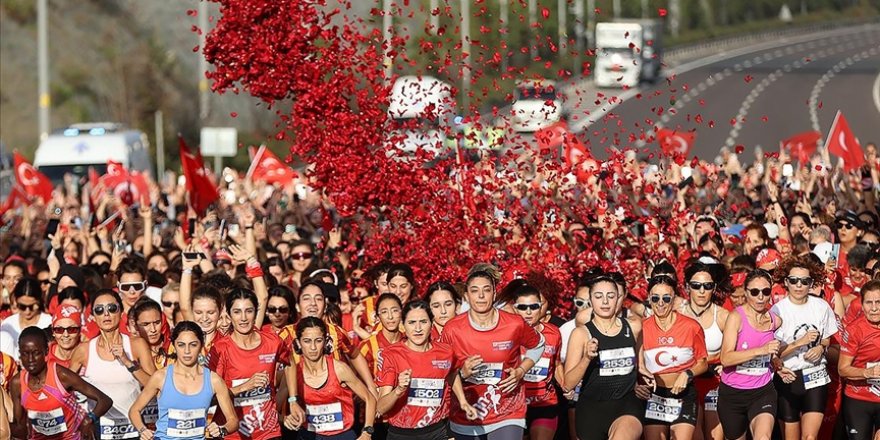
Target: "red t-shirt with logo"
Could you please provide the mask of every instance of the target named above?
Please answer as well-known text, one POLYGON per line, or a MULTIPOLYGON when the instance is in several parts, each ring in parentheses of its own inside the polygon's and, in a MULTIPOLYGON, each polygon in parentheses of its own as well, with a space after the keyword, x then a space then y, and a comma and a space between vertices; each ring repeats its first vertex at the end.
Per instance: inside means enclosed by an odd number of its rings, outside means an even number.
POLYGON ((486 330, 478 330, 473 327, 468 313, 457 316, 447 323, 441 335, 441 342, 452 345, 455 356, 455 368, 461 368, 467 358, 473 355, 479 355, 483 362, 463 384, 467 401, 477 409, 478 415, 477 420, 468 420, 456 401, 452 406, 451 421, 456 424, 467 426, 484 426, 507 421, 525 418, 526 409, 525 398, 525 387, 521 386, 509 393, 502 393, 496 385, 507 376, 505 370, 514 368, 520 365, 522 349, 536 348, 541 342, 541 336, 519 316, 498 310, 498 323, 494 328, 486 330))
MULTIPOLYGON (((538 407, 553 406, 558 404, 558 398, 553 383, 555 372, 559 362, 562 340, 561 332, 558 327, 550 323, 542 323, 541 334, 545 340, 544 352, 541 358, 525 375, 523 381, 525 388, 527 406, 538 407)), ((522 353, 525 354, 525 348, 522 353)))
MULTIPOLYGON (((228 387, 240 386, 257 373, 267 373, 269 377, 269 385, 244 392, 233 396, 233 403, 240 422, 238 433, 228 435, 226 439, 261 440, 279 437, 281 433, 275 401, 275 377, 277 369, 276 363, 288 364, 290 356, 285 344, 274 332, 260 330, 259 334, 261 341, 256 348, 249 350, 238 347, 232 337, 221 338, 215 341, 209 355, 209 369, 215 372, 224 379, 228 387)), ((222 417, 218 424, 223 422, 222 417)))
POLYGON ((404 342, 398 342, 384 349, 382 355, 382 365, 376 377, 376 387, 390 386, 395 388, 398 384, 398 375, 405 370, 411 370, 411 380, 406 395, 400 397, 394 407, 384 415, 392 426, 408 429, 421 428, 440 422, 449 416, 451 400, 451 385, 447 379, 453 367, 455 357, 452 347, 444 343, 434 342, 427 352, 416 352, 406 346, 404 342))
POLYGON ((663 374, 680 372, 686 370, 696 364, 697 360, 708 357, 703 328, 696 320, 673 311, 675 315, 675 321, 668 331, 663 331, 656 322, 656 317, 652 316, 643 322, 643 348, 644 352, 643 361, 648 371, 653 374, 663 374))
MULTIPOLYGON (((852 366, 858 368, 870 368, 880 363, 880 326, 870 324, 864 314, 846 325, 841 338, 841 353, 853 357, 852 366)), ((846 380, 845 395, 858 400, 880 403, 880 379, 846 380)))
POLYGON ((370 369, 373 373, 374 377, 380 372, 377 371, 381 368, 384 350, 393 344, 384 336, 383 331, 379 331, 366 340, 362 342, 359 349, 360 353, 365 359, 370 369))

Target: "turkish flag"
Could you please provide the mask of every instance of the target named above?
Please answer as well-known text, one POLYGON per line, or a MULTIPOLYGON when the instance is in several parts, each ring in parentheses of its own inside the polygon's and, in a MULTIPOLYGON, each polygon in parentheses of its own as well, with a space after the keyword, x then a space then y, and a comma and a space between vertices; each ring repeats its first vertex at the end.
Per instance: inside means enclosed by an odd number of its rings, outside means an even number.
POLYGON ((16 180, 28 196, 41 198, 43 202, 48 204, 52 197, 53 186, 48 177, 34 168, 19 152, 14 151, 14 164, 16 173, 16 180))
POLYGON ((201 216, 205 214, 209 206, 219 199, 219 191, 215 184, 210 180, 209 175, 205 167, 200 153, 198 152, 194 155, 189 149, 182 137, 179 137, 179 144, 181 164, 186 181, 186 186, 189 197, 190 204, 197 213, 201 216))
POLYGON ((557 123, 536 132, 535 135, 539 148, 543 150, 554 149, 564 145, 564 158, 567 166, 572 167, 591 156, 587 148, 574 134, 569 131, 567 125, 563 120, 557 123))
POLYGON ((660 128, 657 132, 656 139, 662 150, 665 154, 670 156, 678 154, 688 157, 695 143, 696 132, 690 131, 675 130, 667 128, 660 128))
POLYGON ((284 163, 270 150, 263 144, 253 156, 251 165, 246 175, 254 181, 264 181, 270 184, 279 183, 284 186, 292 185, 294 180, 297 176, 296 172, 291 169, 288 165, 284 163))
POLYGON ((17 185, 13 185, 13 186, 6 200, 0 208, 0 218, 9 210, 14 209, 24 204, 28 204, 28 198, 26 193, 17 185))
POLYGON ((855 136, 841 111, 838 111, 831 127, 826 143, 826 147, 829 153, 844 159, 844 170, 849 171, 858 169, 865 164, 865 157, 858 140, 855 136))
POLYGON ((802 165, 808 164, 810 158, 816 151, 820 137, 821 139, 821 133, 817 131, 809 131, 797 134, 785 140, 781 141, 781 149, 790 153, 792 157, 796 157, 802 165))
POLYGON ((101 182, 116 195, 123 204, 129 206, 149 196, 149 186, 144 175, 136 171, 129 171, 120 163, 112 160, 108 160, 106 174, 101 177, 101 182))

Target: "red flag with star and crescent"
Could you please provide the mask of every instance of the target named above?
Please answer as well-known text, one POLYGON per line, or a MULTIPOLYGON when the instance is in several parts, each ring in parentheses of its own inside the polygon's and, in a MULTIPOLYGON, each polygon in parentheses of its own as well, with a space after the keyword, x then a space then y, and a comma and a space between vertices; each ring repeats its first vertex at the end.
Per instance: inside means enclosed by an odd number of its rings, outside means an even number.
POLYGON ((865 157, 859 142, 849 125, 842 112, 838 110, 827 137, 826 146, 828 152, 843 159, 844 161, 844 170, 849 171, 859 169, 865 164, 865 157))
POLYGON ((23 205, 29 204, 28 195, 17 184, 12 186, 11 190, 3 204, 0 208, 0 217, 10 210, 15 209, 23 205))
POLYGON ((675 130, 667 128, 660 128, 657 132, 656 138, 659 145, 664 153, 671 156, 678 154, 688 157, 695 143, 696 131, 675 130))
POLYGON ((283 162, 270 150, 265 145, 261 145, 253 156, 251 165, 246 175, 254 181, 264 181, 270 184, 278 183, 284 186, 292 185, 294 180, 297 176, 296 172, 283 162))
POLYGON ((179 137, 179 144, 181 164, 186 181, 186 186, 189 197, 190 204, 197 213, 201 216, 205 214, 210 205, 219 199, 219 192, 217 187, 211 180, 203 162, 200 152, 192 153, 182 137, 179 137))
POLYGON ((143 198, 149 196, 149 187, 145 175, 137 171, 131 171, 125 168, 123 164, 112 160, 108 160, 106 174, 103 175, 100 180, 106 188, 110 189, 119 200, 126 205, 131 205, 139 201, 143 198))
POLYGON ((16 150, 14 153, 14 162, 16 179, 18 183, 28 196, 35 197, 39 197, 45 203, 49 203, 52 197, 53 186, 49 178, 35 168, 16 150))

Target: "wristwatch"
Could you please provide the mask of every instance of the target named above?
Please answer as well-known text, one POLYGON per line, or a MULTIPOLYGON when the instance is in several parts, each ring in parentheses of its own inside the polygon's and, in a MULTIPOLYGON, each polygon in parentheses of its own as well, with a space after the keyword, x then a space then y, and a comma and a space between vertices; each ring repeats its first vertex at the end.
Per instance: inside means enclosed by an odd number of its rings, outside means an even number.
POLYGON ((133 373, 141 368, 139 362, 135 361, 134 361, 130 367, 127 367, 128 372, 133 373))
POLYGON ((362 432, 367 434, 371 436, 373 435, 375 431, 373 426, 365 426, 362 430, 362 432))
POLYGON ((228 434, 228 430, 225 426, 221 426, 220 428, 219 426, 219 437, 221 438, 225 438, 228 434))
POLYGON ((689 383, 693 382, 694 378, 694 374, 692 370, 688 369, 684 371, 685 372, 688 378, 688 383, 689 383))

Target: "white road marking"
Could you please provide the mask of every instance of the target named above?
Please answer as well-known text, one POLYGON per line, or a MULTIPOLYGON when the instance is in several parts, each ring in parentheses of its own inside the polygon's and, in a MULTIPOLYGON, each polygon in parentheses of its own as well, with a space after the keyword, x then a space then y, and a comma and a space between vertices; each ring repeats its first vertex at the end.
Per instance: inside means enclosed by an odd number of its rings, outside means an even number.
MULTIPOLYGON (((877 51, 875 47, 848 57, 833 66, 816 82, 811 92, 809 100, 810 117, 812 129, 816 131, 822 132, 818 116, 818 111, 819 97, 826 84, 838 73, 850 66, 861 61, 868 59, 868 56, 877 51)), ((875 105, 880 113, 880 76, 879 74, 873 88, 873 96, 875 105)), ((818 143, 822 145, 822 138, 818 143)))
POLYGON ((876 109, 880 114, 880 74, 878 74, 873 86, 873 98, 876 109))

